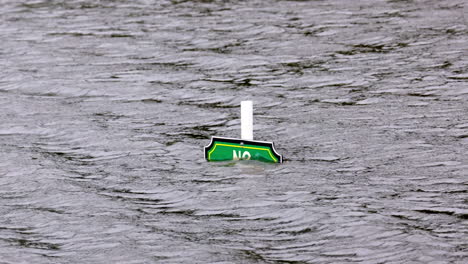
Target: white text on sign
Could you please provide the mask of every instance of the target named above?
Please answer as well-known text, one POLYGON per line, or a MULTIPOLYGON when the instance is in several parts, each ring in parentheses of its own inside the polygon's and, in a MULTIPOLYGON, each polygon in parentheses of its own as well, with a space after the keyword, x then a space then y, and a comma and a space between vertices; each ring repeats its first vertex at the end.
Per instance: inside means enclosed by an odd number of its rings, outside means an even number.
POLYGON ((237 151, 237 154, 235 150, 233 150, 233 160, 241 160, 239 159, 246 160, 250 160, 251 156, 251 155, 248 151, 244 151, 242 154, 241 151, 237 151))

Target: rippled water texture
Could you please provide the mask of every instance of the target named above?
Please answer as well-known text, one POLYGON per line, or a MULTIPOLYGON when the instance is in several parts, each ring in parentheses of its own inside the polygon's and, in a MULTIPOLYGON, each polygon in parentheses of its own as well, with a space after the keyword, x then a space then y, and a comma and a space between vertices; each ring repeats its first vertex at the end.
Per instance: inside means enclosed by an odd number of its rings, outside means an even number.
POLYGON ((0 11, 0 263, 418 263, 468 263, 468 4, 463 0, 259 1, 215 1, 149 0, 129 1, 3 0, 0 11), (203 148, 212 136, 239 137, 239 105, 241 100, 254 100, 255 139, 273 141, 287 162, 277 165, 252 162, 207 163, 203 158, 203 148))

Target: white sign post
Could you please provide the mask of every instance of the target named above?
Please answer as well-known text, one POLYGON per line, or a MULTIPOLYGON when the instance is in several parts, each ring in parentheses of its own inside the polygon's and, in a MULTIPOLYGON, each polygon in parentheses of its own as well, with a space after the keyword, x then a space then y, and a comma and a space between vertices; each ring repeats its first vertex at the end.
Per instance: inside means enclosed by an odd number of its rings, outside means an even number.
POLYGON ((253 105, 252 101, 241 101, 241 139, 246 140, 253 140, 253 105))

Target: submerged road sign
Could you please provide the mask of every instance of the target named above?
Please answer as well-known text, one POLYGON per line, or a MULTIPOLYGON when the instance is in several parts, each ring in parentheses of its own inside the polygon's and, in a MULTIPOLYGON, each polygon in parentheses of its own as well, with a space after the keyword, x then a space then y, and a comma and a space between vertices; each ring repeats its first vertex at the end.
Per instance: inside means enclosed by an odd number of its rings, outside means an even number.
POLYGON ((219 137, 212 137, 210 144, 205 149, 205 159, 209 161, 243 160, 254 160, 277 163, 282 163, 282 156, 277 153, 272 142, 257 141, 219 137))
POLYGON ((277 153, 272 142, 256 141, 253 140, 253 105, 252 101, 241 101, 241 139, 220 137, 212 137, 210 144, 204 148, 205 159, 209 161, 245 160, 254 160, 277 163, 282 163, 282 156, 277 153))

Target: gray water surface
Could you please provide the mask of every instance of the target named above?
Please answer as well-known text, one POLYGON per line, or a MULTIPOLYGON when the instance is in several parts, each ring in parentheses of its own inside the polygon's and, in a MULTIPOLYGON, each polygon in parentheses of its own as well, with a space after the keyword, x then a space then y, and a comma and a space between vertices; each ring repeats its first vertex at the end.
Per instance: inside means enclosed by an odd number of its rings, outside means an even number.
POLYGON ((7 0, 0 3, 0 263, 468 263, 468 4, 462 0, 259 1, 173 1, 7 0), (203 159, 203 146, 208 145, 211 136, 239 137, 239 105, 241 100, 254 100, 255 139, 275 142, 276 148, 286 159, 282 165, 246 161, 209 163, 203 159))

